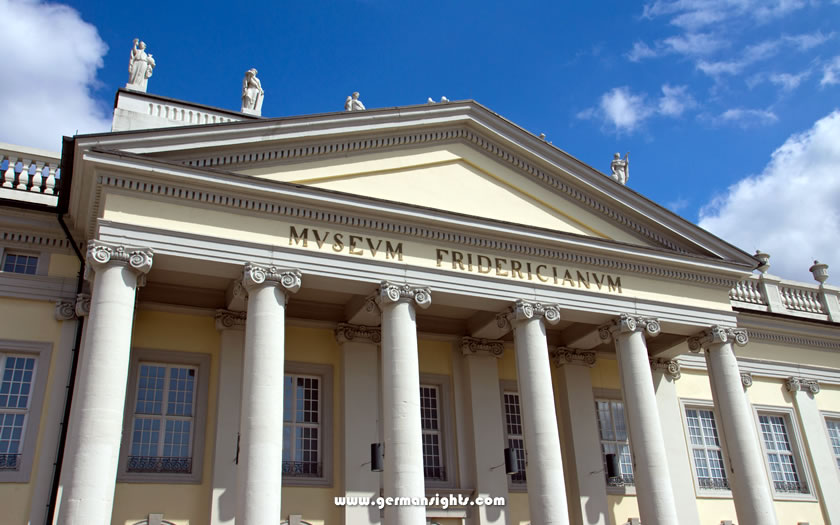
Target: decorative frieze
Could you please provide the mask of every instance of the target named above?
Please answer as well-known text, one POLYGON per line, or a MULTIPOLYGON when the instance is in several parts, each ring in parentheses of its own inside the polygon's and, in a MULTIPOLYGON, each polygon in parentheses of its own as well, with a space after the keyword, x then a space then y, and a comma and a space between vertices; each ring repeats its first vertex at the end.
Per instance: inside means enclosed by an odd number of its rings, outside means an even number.
POLYGON ((239 312, 222 309, 216 310, 215 321, 216 329, 220 331, 224 330, 233 329, 244 330, 247 318, 246 312, 239 312))
POLYGON ((559 305, 535 302, 523 300, 517 300, 511 308, 510 312, 504 314, 506 320, 512 324, 518 321, 534 319, 541 319, 550 324, 555 324, 560 321, 560 312, 559 305))
POLYGON ((378 291, 377 304, 385 304, 396 303, 402 301, 413 301, 421 308, 426 308, 431 305, 431 292, 429 287, 414 287, 407 284, 401 285, 387 281, 382 281, 378 291))
POLYGON ((114 263, 128 265, 138 274, 138 286, 145 286, 145 275, 151 270, 153 258, 153 251, 149 248, 136 247, 121 245, 95 240, 88 241, 85 271, 85 279, 91 279, 91 270, 97 271, 107 265, 114 263))
POLYGON ((698 352, 702 349, 709 349, 711 345, 733 343, 739 346, 745 346, 748 342, 747 330, 743 329, 724 327, 716 325, 702 332, 697 336, 688 338, 688 347, 691 352, 698 352))
POLYGON ((678 380, 681 376, 680 365, 678 361, 674 360, 669 360, 658 358, 651 358, 650 360, 651 368, 653 372, 661 371, 667 375, 673 380, 678 380))
POLYGON ((785 382, 785 386, 788 392, 794 393, 800 391, 808 391, 814 394, 820 393, 820 387, 818 381, 801 377, 791 376, 785 382))
POLYGON ((593 351, 579 350, 563 347, 558 347, 550 353, 551 358, 553 359, 556 367, 568 365, 576 365, 588 367, 594 367, 596 360, 596 352, 593 351))
POLYGON ((57 301, 55 308, 55 319, 58 321, 66 321, 71 320, 76 318, 75 308, 75 304, 73 302, 65 301, 57 301))
POLYGON ((79 293, 77 295, 74 308, 75 308, 75 313, 77 317, 83 317, 89 315, 90 311, 91 303, 91 298, 90 294, 86 293, 79 293))
POLYGON ((335 330, 335 337, 339 343, 354 342, 377 344, 381 342, 381 329, 378 327, 374 327, 344 323, 340 323, 335 330))
POLYGON ((617 333, 627 333, 643 331, 650 337, 655 337, 660 333, 661 327, 657 319, 627 314, 621 314, 618 318, 614 319, 609 323, 601 326, 598 330, 600 339, 604 342, 608 341, 617 333))
POLYGON ((504 351, 504 345, 503 341, 497 340, 492 340, 469 337, 463 337, 461 340, 461 348, 462 354, 466 356, 473 355, 486 355, 498 358, 502 358, 504 351))
POLYGON ((268 282, 273 282, 278 284, 288 292, 294 293, 300 290, 302 279, 300 270, 280 269, 273 266, 269 267, 251 263, 245 265, 242 283, 246 290, 250 290, 257 286, 261 285, 268 282))

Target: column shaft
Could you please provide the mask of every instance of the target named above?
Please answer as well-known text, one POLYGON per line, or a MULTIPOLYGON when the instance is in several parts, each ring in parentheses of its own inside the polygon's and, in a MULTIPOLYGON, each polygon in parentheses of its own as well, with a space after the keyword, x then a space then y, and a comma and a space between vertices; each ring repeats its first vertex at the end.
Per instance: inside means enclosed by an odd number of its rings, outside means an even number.
POLYGON ((237 525, 259 525, 280 523, 281 517, 284 374, 284 346, 286 290, 296 291, 300 285, 300 274, 293 272, 279 273, 275 268, 267 269, 250 265, 246 266, 244 283, 248 293, 248 302, 243 369, 242 407, 240 413, 240 450, 237 486, 237 525))
POLYGON ((679 523, 675 505, 665 447, 644 335, 641 330, 641 325, 645 325, 650 333, 658 333, 658 324, 651 320, 643 320, 623 317, 612 333, 615 341, 631 446, 634 457, 634 475, 641 520, 645 525, 670 525, 679 523))
POLYGON ((725 335, 708 341, 705 353, 714 402, 721 420, 722 435, 726 445, 731 471, 731 484, 736 511, 739 523, 758 523, 771 525, 778 523, 762 455, 759 438, 751 422, 754 417, 744 394, 741 376, 730 338, 723 332, 717 332, 725 335))
MULTIPOLYGON (((559 524, 568 525, 569 519, 562 460, 545 328, 542 315, 527 316, 527 305, 524 315, 520 314, 511 320, 514 330, 517 373, 526 450, 528 492, 531 523, 543 525, 559 524)), ((517 302, 517 312, 524 311, 517 302)))
MULTIPOLYGON (((422 433, 420 415, 419 368, 415 313, 413 304, 405 299, 382 306, 382 345, 385 466, 385 496, 422 498, 425 494, 422 448, 422 433)), ((385 508, 385 523, 397 525, 421 525, 425 523, 425 506, 391 506, 385 508)))
POLYGON ((89 319, 86 326, 85 345, 79 367, 80 378, 73 404, 75 420, 71 421, 61 478, 63 487, 57 523, 64 525, 90 523, 110 523, 111 519, 121 440, 130 352, 135 296, 139 274, 147 272, 151 266, 151 251, 133 251, 92 241, 88 249, 88 268, 95 271, 89 319))

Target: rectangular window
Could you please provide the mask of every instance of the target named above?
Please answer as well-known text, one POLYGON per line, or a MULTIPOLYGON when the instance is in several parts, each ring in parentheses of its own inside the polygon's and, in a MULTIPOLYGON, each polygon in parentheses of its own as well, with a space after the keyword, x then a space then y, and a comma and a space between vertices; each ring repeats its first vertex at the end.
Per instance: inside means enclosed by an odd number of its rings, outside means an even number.
POLYGON ((826 422, 833 451, 838 468, 840 468, 840 419, 827 419, 826 422))
POLYGON ((321 378, 317 376, 297 374, 286 374, 284 379, 283 476, 322 478, 322 430, 321 378))
POLYGON ((28 417, 36 371, 36 358, 24 356, 6 355, 0 355, 0 361, 2 365, 2 382, 0 382, 0 471, 16 471, 20 470, 27 418, 28 417))
POLYGON ((17 254, 13 253, 7 253, 4 258, 3 271, 6 272, 31 275, 35 275, 37 270, 38 260, 37 256, 17 254))
POLYGON ((624 407, 622 401, 607 399, 596 399, 595 403, 599 429, 602 453, 604 460, 604 471, 608 486, 621 486, 634 484, 633 468, 628 435, 624 412, 624 407), (611 478, 608 474, 606 460, 607 454, 615 454, 619 461, 619 475, 611 478))
POLYGON ((421 422, 422 434, 424 475, 427 480, 435 480, 442 481, 446 480, 442 446, 442 439, 440 417, 440 391, 437 385, 420 385, 420 392, 421 422))
POLYGON ((524 441, 524 436, 522 424, 522 417, 520 407, 520 400, 518 392, 510 391, 504 391, 503 394, 505 425, 508 447, 512 449, 519 463, 519 472, 510 476, 512 483, 522 484, 526 483, 526 461, 524 441))
POLYGON ((713 410, 694 408, 685 408, 693 463, 698 484, 700 489, 716 489, 725 490, 730 489, 723 458, 723 454, 714 416, 713 410))
POLYGON ((777 493, 809 494, 807 485, 798 468, 793 446, 790 439, 790 434, 785 416, 760 413, 759 418, 760 427, 774 488, 777 493))
POLYGON ((152 363, 140 363, 136 390, 134 416, 131 429, 132 435, 127 467, 127 472, 183 473, 192 473, 192 446, 193 442, 197 371, 197 367, 152 363))

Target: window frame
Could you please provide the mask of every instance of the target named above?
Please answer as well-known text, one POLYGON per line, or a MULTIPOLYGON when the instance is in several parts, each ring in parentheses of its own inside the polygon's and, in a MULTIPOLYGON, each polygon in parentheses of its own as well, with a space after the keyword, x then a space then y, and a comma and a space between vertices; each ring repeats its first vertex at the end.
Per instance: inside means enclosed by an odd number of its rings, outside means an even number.
POLYGON ((211 356, 205 353, 132 348, 131 353, 123 420, 123 432, 120 450, 117 482, 150 483, 177 483, 200 484, 202 480, 205 450, 211 356), (187 366, 197 368, 196 387, 194 394, 195 407, 193 419, 192 456, 192 471, 188 473, 166 472, 131 472, 127 470, 132 438, 132 425, 135 415, 139 368, 142 361, 167 366, 187 366))
POLYGON ((0 482, 28 483, 30 479, 41 428, 41 419, 45 397, 45 393, 50 369, 52 349, 52 344, 35 342, 0 339, 0 354, 4 357, 11 355, 35 358, 36 362, 36 370, 30 393, 29 405, 23 430, 23 443, 20 453, 19 466, 18 470, 8 470, 0 471, 0 482))
MULTIPOLYGON (((521 394, 519 390, 517 381, 511 380, 501 380, 499 384, 501 405, 500 406, 505 448, 509 448, 510 435, 507 426, 507 416, 505 406, 505 393, 515 393, 519 398, 520 417, 522 412, 521 401, 521 394)), ((508 488, 508 492, 521 493, 526 493, 528 484, 527 479, 527 475, 524 482, 514 481, 512 475, 506 475, 508 488)), ((523 444, 524 458, 521 462, 522 473, 527 471, 527 444, 525 443, 524 428, 521 437, 523 444)))
POLYGON ((823 425, 826 432, 826 436, 828 440, 829 449, 834 457, 836 466, 838 470, 838 475, 840 475, 840 451, 835 451, 833 445, 830 431, 828 426, 829 420, 836 422, 838 426, 838 437, 840 437, 840 412, 821 411, 821 415, 823 419, 823 425))
POLYGON ((31 278, 39 276, 46 276, 48 273, 51 252, 44 250, 35 250, 7 245, 0 245, 0 274, 8 276, 23 276, 31 278), (29 257, 37 257, 37 262, 36 269, 34 274, 11 272, 4 271, 6 260, 6 256, 10 254, 13 255, 21 255, 29 257))
POLYGON ((687 453, 691 467, 696 497, 711 498, 732 498, 731 481, 731 470, 725 436, 719 423, 720 417, 718 410, 713 401, 697 399, 681 399, 680 404, 687 453), (728 488, 706 488, 700 486, 693 450, 688 422, 687 409, 702 410, 708 410, 712 412, 720 446, 727 482, 731 486, 728 488))
MULTIPOLYGON (((619 401, 625 408, 625 426, 627 430, 627 440, 631 456, 631 463, 633 470, 634 484, 624 484, 620 486, 606 484, 606 465, 604 472, 606 489, 607 495, 636 495, 635 479, 636 471, 635 456, 632 441, 630 438, 630 429, 626 414, 626 403, 620 390, 603 388, 593 388, 593 396, 595 403, 600 400, 619 401)), ((598 426, 598 433, 593 437, 598 440, 599 450, 601 450, 601 444, 600 427, 598 426)), ((593 405, 594 416, 596 421, 597 426, 599 417, 598 416, 597 405, 593 405)), ((605 462, 604 453, 601 451, 602 462, 605 462)))
MULTIPOLYGON (((282 486, 323 487, 331 487, 333 483, 333 427, 334 409, 333 386, 333 369, 332 365, 289 361, 284 362, 284 382, 287 375, 311 376, 318 377, 321 384, 319 394, 321 414, 320 439, 321 477, 282 475, 282 486)), ((281 409, 280 417, 285 429, 285 419, 281 409)))
POLYGON ((451 379, 448 375, 420 373, 419 378, 419 386, 432 386, 437 388, 439 396, 438 402, 439 408, 438 414, 442 461, 445 476, 444 480, 424 478, 424 483, 427 488, 454 488, 457 476, 455 459, 456 455, 453 432, 454 426, 452 415, 451 379))
POLYGON ((797 424, 793 408, 763 405, 753 405, 754 422, 762 450, 767 477, 767 481, 770 487, 774 500, 801 501, 816 501, 814 490, 814 482, 808 465, 803 456, 802 437, 797 424), (791 452, 800 480, 806 484, 808 492, 797 493, 777 491, 773 479, 766 445, 761 427, 760 418, 763 415, 782 418, 787 432, 787 437, 791 445, 791 452))

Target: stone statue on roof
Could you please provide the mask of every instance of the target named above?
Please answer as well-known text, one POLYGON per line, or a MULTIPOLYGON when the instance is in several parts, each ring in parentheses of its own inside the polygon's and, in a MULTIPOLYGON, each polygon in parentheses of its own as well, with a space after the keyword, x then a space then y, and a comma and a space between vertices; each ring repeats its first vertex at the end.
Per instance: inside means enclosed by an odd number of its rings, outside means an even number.
POLYGON ((611 178, 625 186, 629 178, 629 151, 622 160, 620 153, 615 153, 614 158, 611 163, 611 178))
POLYGON ((246 71, 243 81, 242 88, 242 99, 241 112, 248 114, 260 116, 264 98, 264 92, 261 86, 261 83, 257 76, 258 71, 253 68, 246 71))
POLYGON ((146 92, 148 80, 152 75, 153 70, 156 64, 151 54, 146 53, 146 44, 137 38, 133 39, 133 47, 130 54, 129 70, 129 80, 125 88, 132 90, 146 92))
POLYGON ((350 96, 348 96, 345 102, 345 111, 357 111, 366 109, 363 103, 359 98, 359 92, 355 92, 350 96))

